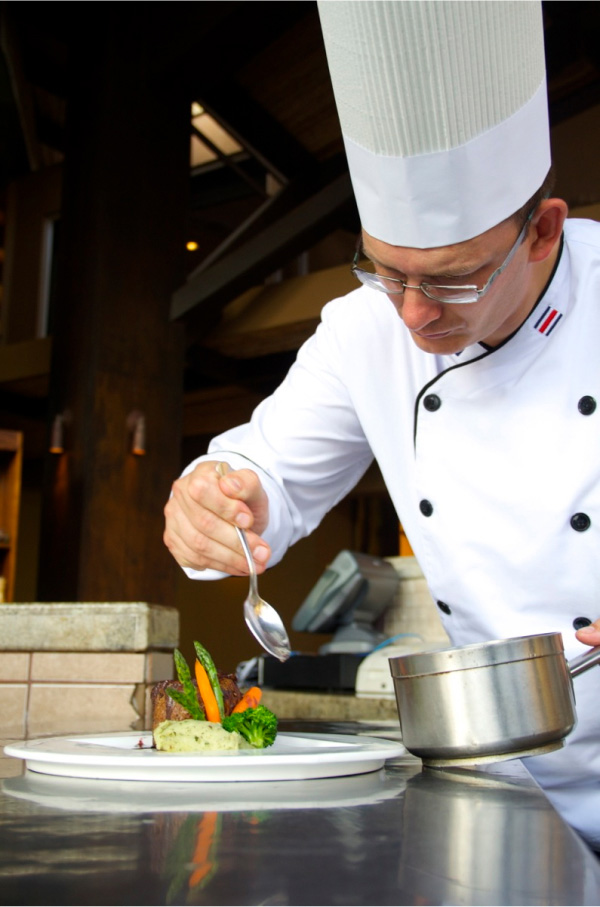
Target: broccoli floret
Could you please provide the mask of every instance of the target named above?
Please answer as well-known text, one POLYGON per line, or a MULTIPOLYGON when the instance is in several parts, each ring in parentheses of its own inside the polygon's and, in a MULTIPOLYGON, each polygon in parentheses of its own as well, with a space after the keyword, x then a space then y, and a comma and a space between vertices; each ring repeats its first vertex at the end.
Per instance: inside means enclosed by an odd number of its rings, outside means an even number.
POLYGON ((274 743, 277 733, 277 718, 270 710, 260 705, 254 708, 249 708, 242 712, 232 714, 224 718, 222 724, 224 729, 231 732, 238 731, 250 745, 256 748, 266 748, 274 743))

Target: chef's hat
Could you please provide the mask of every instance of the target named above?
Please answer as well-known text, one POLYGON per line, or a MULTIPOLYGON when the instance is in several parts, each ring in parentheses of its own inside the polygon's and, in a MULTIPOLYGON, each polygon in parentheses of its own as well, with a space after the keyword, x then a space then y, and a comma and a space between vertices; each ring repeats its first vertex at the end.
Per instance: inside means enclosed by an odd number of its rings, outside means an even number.
POLYGON ((461 242, 486 231, 517 211, 541 186, 551 165, 541 4, 532 0, 321 0, 318 5, 330 72, 353 185, 363 227, 371 235, 393 245, 427 248, 461 242))

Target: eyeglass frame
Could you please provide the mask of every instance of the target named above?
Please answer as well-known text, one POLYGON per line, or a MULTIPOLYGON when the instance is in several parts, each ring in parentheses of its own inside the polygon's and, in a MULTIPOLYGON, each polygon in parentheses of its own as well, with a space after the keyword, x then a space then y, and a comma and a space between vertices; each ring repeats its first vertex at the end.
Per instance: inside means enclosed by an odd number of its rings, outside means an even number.
POLYGON ((358 263, 362 238, 360 235, 351 267, 351 271, 360 283, 371 288, 390 295, 403 295, 406 289, 418 289, 428 298, 443 304, 454 304, 459 305, 472 304, 480 300, 489 290, 496 279, 508 266, 525 238, 526 232, 537 207, 537 204, 528 215, 518 236, 503 262, 491 275, 481 289, 474 285, 456 285, 452 286, 426 283, 422 281, 420 285, 410 285, 400 278, 384 277, 376 273, 370 272, 358 267, 358 263), (428 288, 443 290, 459 290, 470 291, 475 294, 477 298, 466 300, 443 299, 426 292, 428 288), (358 275, 364 275, 369 278, 376 278, 383 281, 401 284, 401 290, 389 290, 385 287, 365 281, 358 275))

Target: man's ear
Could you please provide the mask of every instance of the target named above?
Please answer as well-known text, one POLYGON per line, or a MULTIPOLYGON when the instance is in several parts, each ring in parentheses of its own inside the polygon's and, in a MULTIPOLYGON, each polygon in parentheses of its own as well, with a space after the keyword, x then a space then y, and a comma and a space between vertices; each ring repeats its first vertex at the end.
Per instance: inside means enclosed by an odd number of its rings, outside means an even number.
POLYGON ((530 261, 537 262, 545 260, 551 253, 560 239, 564 223, 568 213, 568 206, 564 200, 557 198, 542 199, 532 219, 530 227, 530 234, 532 241, 530 248, 530 261))

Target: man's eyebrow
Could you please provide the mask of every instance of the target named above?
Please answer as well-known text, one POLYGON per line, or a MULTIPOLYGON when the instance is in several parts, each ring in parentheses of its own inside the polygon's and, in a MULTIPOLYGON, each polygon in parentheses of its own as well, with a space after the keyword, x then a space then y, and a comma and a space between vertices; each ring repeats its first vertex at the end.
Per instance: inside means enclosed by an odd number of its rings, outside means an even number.
MULTIPOLYGON (((479 264, 474 266, 470 265, 457 268, 451 271, 449 270, 438 272, 434 274, 422 274, 423 282, 438 282, 447 279, 457 279, 463 277, 468 277, 484 267, 486 265, 479 264)), ((404 275, 405 272, 391 265, 381 261, 368 253, 364 246, 364 242, 360 242, 358 252, 371 261, 375 268, 380 267, 404 275)))
POLYGON ((475 273, 483 267, 481 265, 476 267, 458 268, 451 272, 439 272, 434 275, 426 275, 424 276, 431 280, 456 279, 462 277, 467 277, 475 273))

